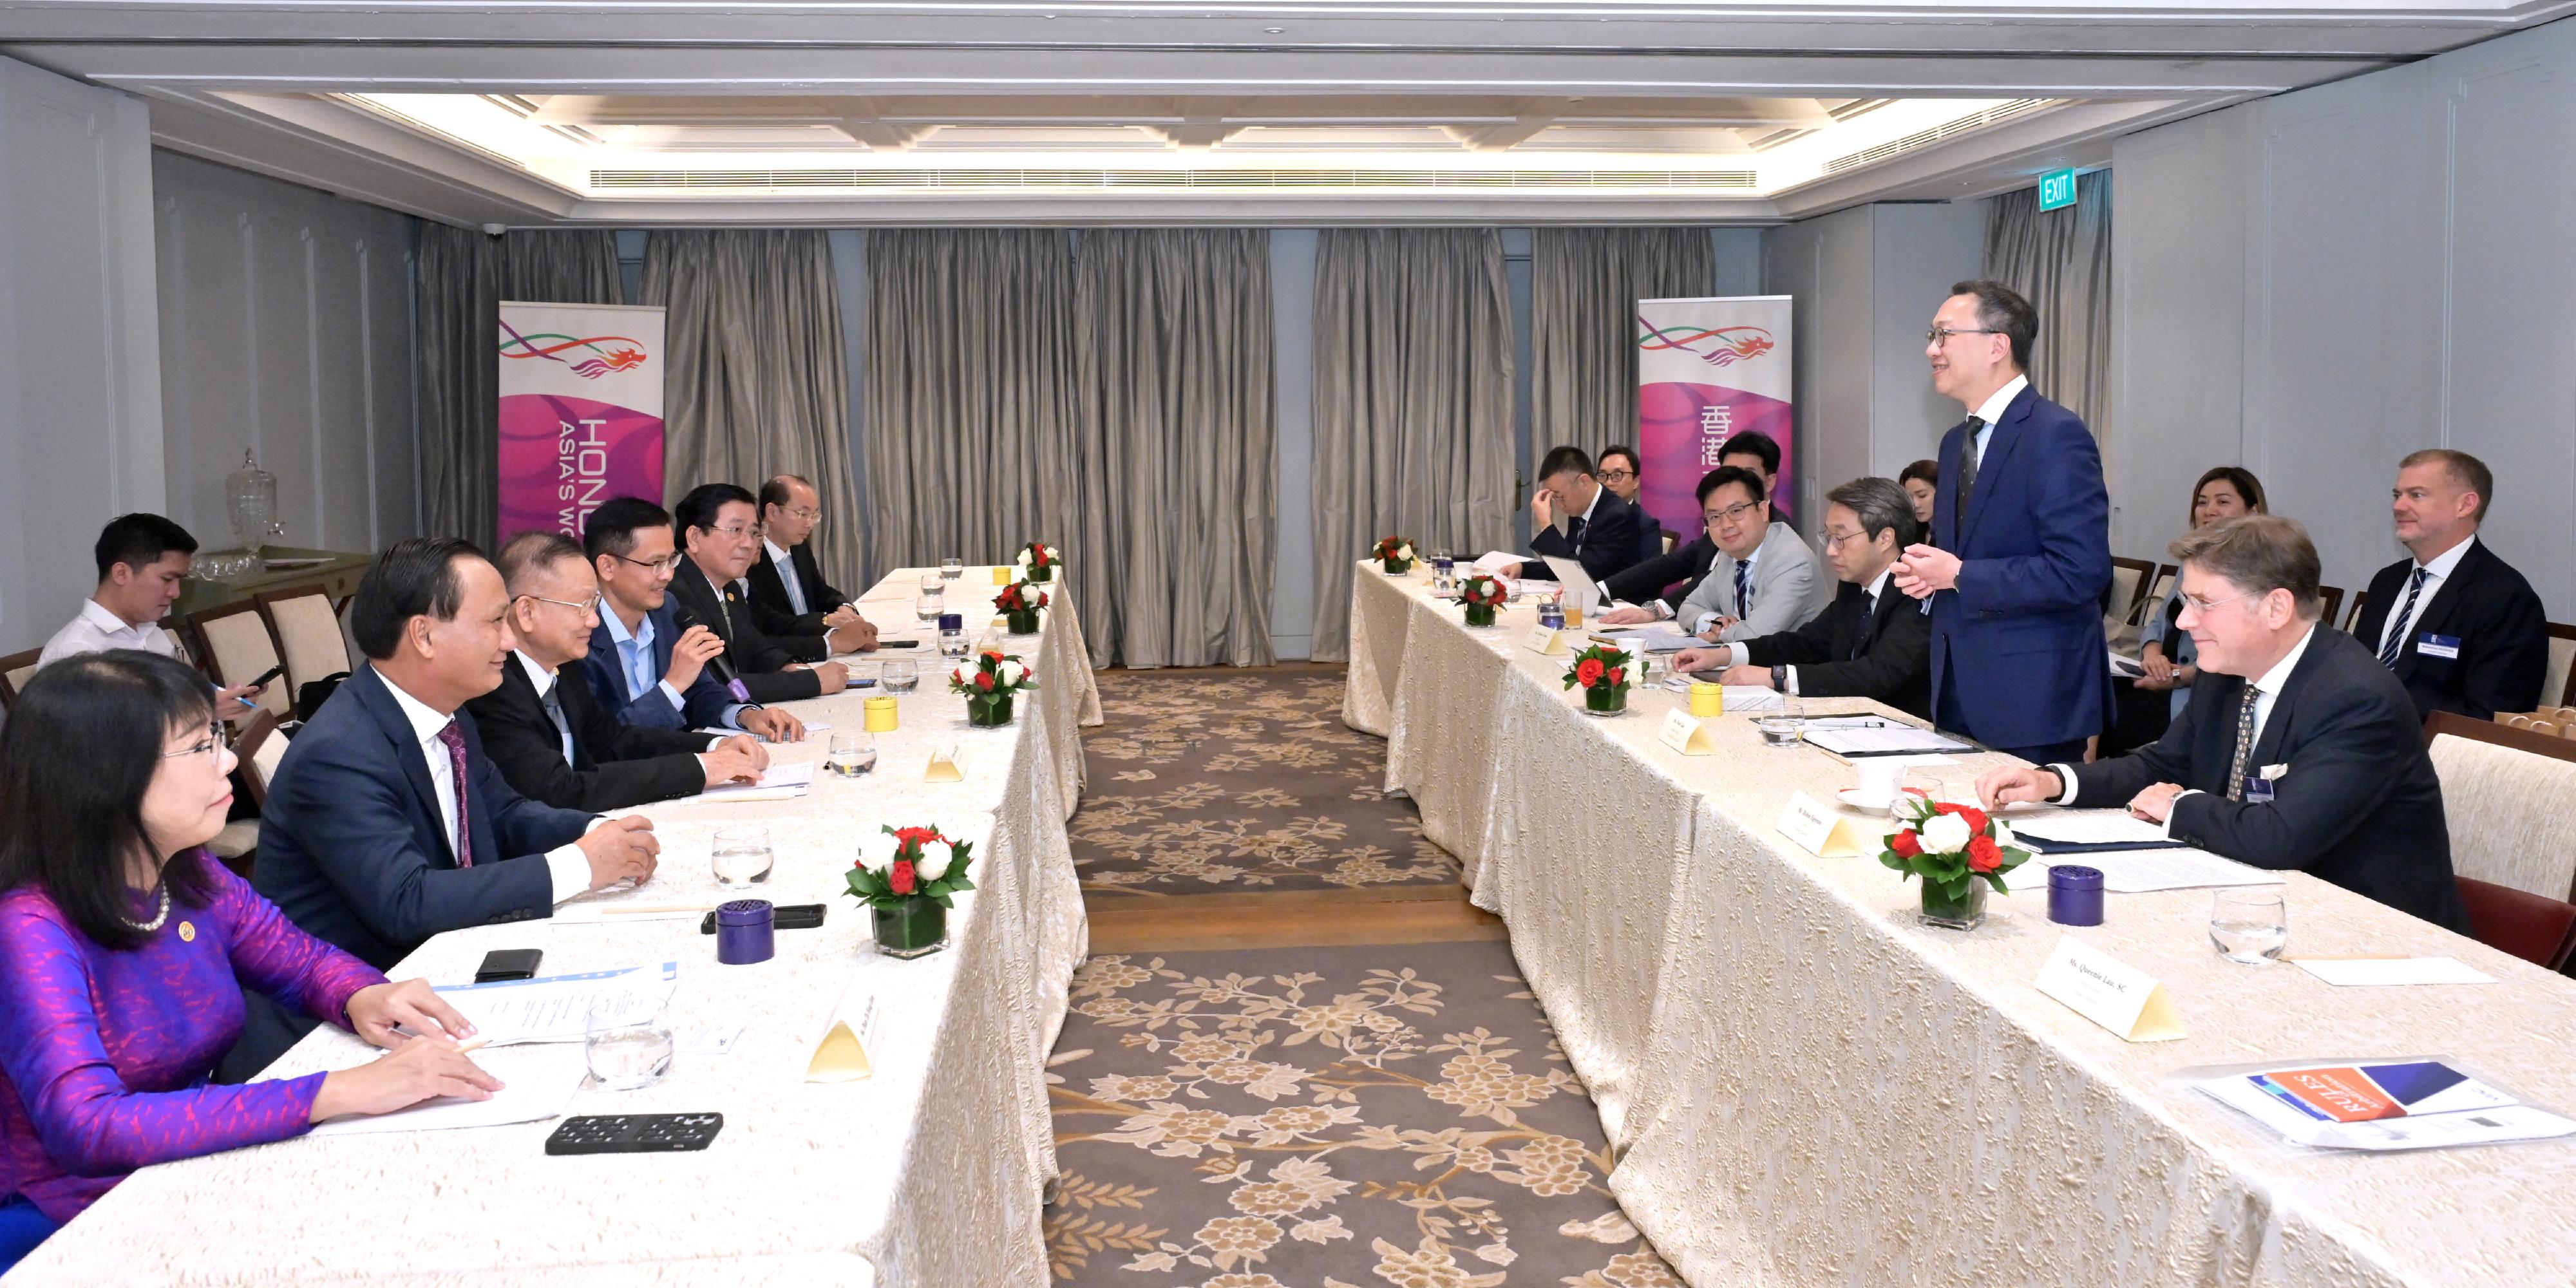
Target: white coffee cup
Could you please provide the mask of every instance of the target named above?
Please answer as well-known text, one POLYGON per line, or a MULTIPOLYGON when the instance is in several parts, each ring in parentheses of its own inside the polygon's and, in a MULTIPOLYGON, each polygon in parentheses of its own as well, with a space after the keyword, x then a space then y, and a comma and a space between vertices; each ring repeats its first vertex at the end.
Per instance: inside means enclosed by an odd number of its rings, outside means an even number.
POLYGON ((1860 807, 1868 809, 1883 809, 1892 804, 1902 772, 1901 765, 1880 761, 1864 759, 1858 761, 1855 766, 1859 774, 1859 782, 1853 793, 1854 800, 1860 807))

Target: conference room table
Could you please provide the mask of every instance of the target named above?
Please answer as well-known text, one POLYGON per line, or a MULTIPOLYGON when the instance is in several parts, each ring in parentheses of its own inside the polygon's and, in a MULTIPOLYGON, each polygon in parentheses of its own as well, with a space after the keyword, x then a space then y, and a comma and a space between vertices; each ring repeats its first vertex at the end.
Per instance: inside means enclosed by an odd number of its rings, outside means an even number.
MULTIPOLYGON (((721 1112, 724 1126, 704 1152, 549 1157, 542 1148, 559 1119, 467 1129, 310 1137, 143 1169, 54 1236, 10 1277, 10 1284, 494 1283, 985 1286, 1045 1282, 1040 1196, 1056 1174, 1043 1065, 1066 1013, 1069 976, 1086 952, 1087 928, 1065 827, 1082 785, 1078 726, 1101 721, 1079 620, 1061 589, 1035 637, 994 636, 1028 661, 1040 687, 1019 697, 1009 726, 970 729, 933 637, 913 617, 918 568, 894 572, 859 602, 886 639, 924 639, 909 654, 883 648, 865 661, 910 657, 923 674, 865 778, 818 773, 808 795, 788 801, 713 803, 695 798, 643 807, 662 843, 659 872, 644 886, 569 901, 551 918, 436 935, 388 974, 464 985, 491 949, 542 948, 544 976, 678 962, 668 1011, 677 1042, 671 1073, 647 1089, 572 1091, 564 1115, 721 1112), (867 910, 845 892, 858 841, 885 825, 932 825, 972 844, 973 891, 957 896, 947 949, 908 962, 877 953, 867 910), (615 908, 706 906, 741 897, 829 906, 819 930, 777 930, 772 961, 722 966, 695 910, 660 918, 615 908), (769 880, 746 891, 722 888, 710 869, 712 831, 749 822, 767 826, 777 862, 769 880), (865 1025, 874 1074, 863 1082, 807 1082, 808 1060, 836 1019, 865 1025), (933 750, 956 749, 962 782, 925 782, 933 750)), ((831 731, 859 731, 867 689, 786 705, 814 730, 805 742, 771 746, 772 764, 821 759, 831 731)), ((580 1077, 581 1043, 488 1047, 474 1056, 501 1079, 580 1077)), ((266 1076, 351 1066, 372 1050, 327 1025, 292 1049, 266 1076)), ((980 608, 992 593, 990 568, 968 568, 947 599, 980 608)))
MULTIPOLYGON (((2449 955, 2497 980, 2483 986, 2333 987, 2293 964, 2235 966, 2212 948, 2207 889, 2107 895, 2104 925, 2073 929, 2048 920, 2044 887, 1992 898, 1987 922, 1969 933, 1930 928, 1913 917, 1920 889, 1870 855, 1823 859, 1776 827, 1795 792, 1825 803, 1858 780, 1853 766, 1811 745, 1766 746, 1744 712, 1711 718, 1714 753, 1684 757, 1657 738, 1680 694, 1640 687, 1621 718, 1592 717, 1561 681, 1569 659, 1530 651, 1534 605, 1507 606, 1493 628, 1471 629, 1421 572, 1391 577, 1364 561, 1354 575, 1347 724, 1390 738, 1386 784, 1418 802, 1426 836, 1462 858, 1475 902, 1505 918, 1517 960, 1602 1116, 1617 1163, 1608 1183, 1638 1227, 1695 1288, 1779 1284, 2333 1285, 2564 1285, 2576 1281, 2576 1139, 2380 1155, 2292 1147, 2188 1085, 2189 1071, 2272 1062, 2445 1055, 2540 1107, 2576 1113, 2576 983, 2299 872, 2283 873, 2289 955, 2449 955), (2175 1002, 2187 1034, 2177 1041, 2130 1043, 2037 990, 2036 977, 2063 935, 2153 975, 2175 1002)), ((1951 795, 2010 758, 1980 750, 1928 768, 1951 795)), ((1809 714, 1894 711, 1863 700, 1808 699, 1809 714)), ((1887 819, 1843 810, 1875 838, 1887 819)))

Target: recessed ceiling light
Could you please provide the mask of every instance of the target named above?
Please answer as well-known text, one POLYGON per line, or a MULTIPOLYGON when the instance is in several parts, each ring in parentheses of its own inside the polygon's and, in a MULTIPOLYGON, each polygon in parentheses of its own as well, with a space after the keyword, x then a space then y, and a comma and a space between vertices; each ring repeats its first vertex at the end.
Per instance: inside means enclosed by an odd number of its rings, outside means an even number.
POLYGON ((1265 34, 1270 34, 1275 35, 1284 33, 1284 28, 1276 27, 1270 27, 1264 29, 1265 34))

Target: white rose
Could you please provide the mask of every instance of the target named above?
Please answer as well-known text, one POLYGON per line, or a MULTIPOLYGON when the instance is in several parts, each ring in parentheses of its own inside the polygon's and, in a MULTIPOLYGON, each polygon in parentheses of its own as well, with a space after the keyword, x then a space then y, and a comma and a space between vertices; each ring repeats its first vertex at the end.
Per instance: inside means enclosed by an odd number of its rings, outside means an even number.
POLYGON ((1025 666, 1017 661, 1006 659, 996 665, 995 671, 997 682, 1003 685, 1013 685, 1019 683, 1027 674, 1025 666))
POLYGON ((1398 557, 1404 561, 1410 562, 1415 559, 1414 547, 1407 543, 1399 548, 1398 557))
POLYGON ((921 847, 915 870, 920 881, 935 881, 943 876, 953 860, 953 850, 950 844, 944 841, 927 841, 921 847))
POLYGON ((1927 852, 1949 854, 1964 850, 1971 838, 1971 832, 1965 820, 1954 814, 1936 815, 1920 829, 1923 847, 1927 852))
POLYGON ((1018 567, 1025 568, 1031 566, 1033 557, 1031 552, 1025 549, 1018 554, 1015 562, 1018 567))
POLYGON ((870 872, 883 873, 889 870, 898 848, 897 839, 891 835, 881 832, 862 837, 857 845, 857 863, 870 872))

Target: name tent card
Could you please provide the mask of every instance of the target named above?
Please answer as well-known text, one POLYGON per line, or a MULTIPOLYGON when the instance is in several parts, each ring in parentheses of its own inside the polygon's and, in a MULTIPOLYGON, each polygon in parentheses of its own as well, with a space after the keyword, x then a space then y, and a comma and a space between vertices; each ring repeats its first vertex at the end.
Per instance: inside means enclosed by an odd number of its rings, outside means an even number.
POLYGON ((2167 1041, 2185 1037, 2185 1031, 2170 995, 2154 978, 2069 935, 2062 938, 2035 982, 2039 991, 2130 1042, 2167 1041))
POLYGON ((1883 847, 1884 834, 1872 835, 1858 822, 1804 792, 1797 792, 1789 799, 1777 827, 1790 840, 1822 857, 1856 857, 1875 856, 1883 847))
POLYGON ((1534 628, 1525 641, 1525 647, 1534 652, 1544 655, 1562 655, 1570 652, 1563 637, 1564 632, 1557 629, 1541 626, 1534 628))
POLYGON ((1686 756, 1712 755, 1717 749, 1714 738, 1703 720, 1696 718, 1683 708, 1676 707, 1668 712, 1658 735, 1663 744, 1686 756))
POLYGON ((964 776, 957 748, 952 748, 932 750, 925 771, 924 782, 963 782, 964 776))
POLYGON ((872 1076, 872 1064, 861 1041, 846 1021, 836 1020, 810 1059, 806 1077, 808 1082, 843 1082, 867 1079, 872 1076))

